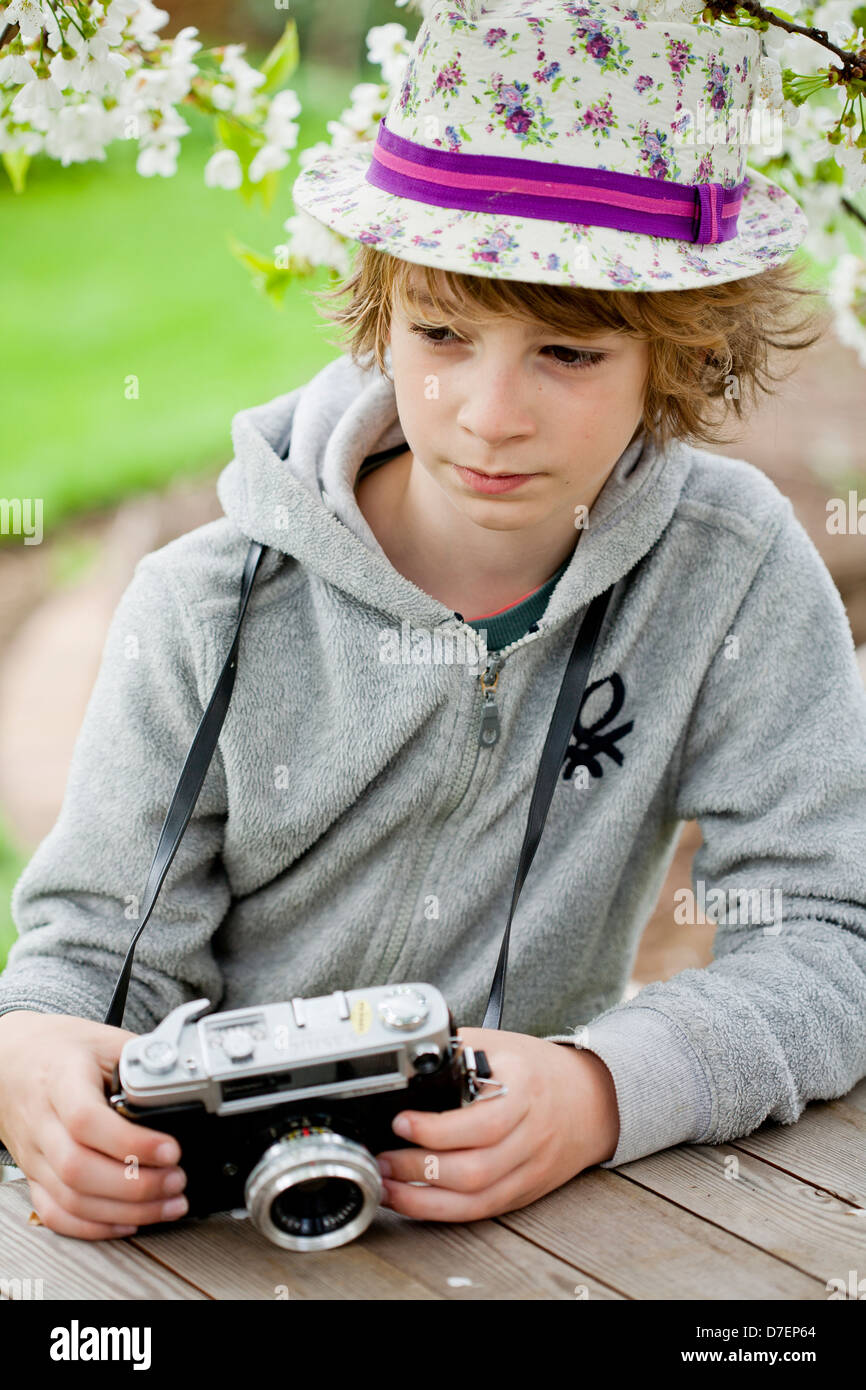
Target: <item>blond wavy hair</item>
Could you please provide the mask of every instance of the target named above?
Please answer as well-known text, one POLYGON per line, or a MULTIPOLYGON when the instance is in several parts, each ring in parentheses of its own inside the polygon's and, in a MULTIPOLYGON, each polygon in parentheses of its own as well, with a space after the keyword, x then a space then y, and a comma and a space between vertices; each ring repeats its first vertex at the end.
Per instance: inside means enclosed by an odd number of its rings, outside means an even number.
POLYGON ((661 447, 674 438, 700 446, 732 443, 717 434, 732 408, 740 424, 745 420, 744 401, 754 404, 759 389, 768 395, 787 374, 773 375, 770 369, 770 350, 800 351, 821 339, 830 322, 819 318, 818 305, 827 306, 821 290, 802 284, 796 263, 790 260, 749 277, 691 289, 645 292, 587 289, 493 278, 438 269, 408 261, 359 242, 350 273, 335 284, 312 292, 321 316, 339 327, 338 346, 365 368, 375 363, 389 377, 385 355, 393 305, 408 305, 406 293, 411 271, 420 272, 437 314, 446 321, 457 313, 471 322, 498 314, 541 323, 562 334, 589 335, 612 331, 645 338, 650 346, 642 425, 661 447), (805 300, 805 312, 799 317, 793 311, 805 300))

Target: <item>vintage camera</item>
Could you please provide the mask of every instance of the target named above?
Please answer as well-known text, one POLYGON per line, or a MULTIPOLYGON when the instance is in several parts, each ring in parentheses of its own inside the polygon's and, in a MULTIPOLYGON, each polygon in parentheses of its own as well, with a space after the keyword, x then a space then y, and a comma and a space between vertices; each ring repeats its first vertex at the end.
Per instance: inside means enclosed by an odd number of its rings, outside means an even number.
POLYGON ((374 1154, 412 1145, 392 1132, 391 1121, 400 1110, 445 1111, 505 1093, 491 1078, 486 1056, 458 1039, 451 1013, 438 989, 424 982, 335 992, 329 995, 209 1014, 210 1002, 202 998, 174 1009, 153 1032, 128 1040, 115 1067, 109 1100, 115 1110, 129 1120, 175 1136, 181 1147, 190 1218, 245 1207, 255 1227, 276 1245, 295 1250, 319 1250, 345 1244, 367 1229, 384 1194, 374 1154))

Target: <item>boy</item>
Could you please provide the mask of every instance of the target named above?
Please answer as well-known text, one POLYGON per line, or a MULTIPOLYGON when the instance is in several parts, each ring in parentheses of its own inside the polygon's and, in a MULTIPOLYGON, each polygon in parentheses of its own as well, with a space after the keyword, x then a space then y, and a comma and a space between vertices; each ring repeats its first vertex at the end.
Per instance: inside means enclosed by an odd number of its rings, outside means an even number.
MULTIPOLYGON (((137 954, 127 1011, 135 1031, 148 1031, 178 1002, 206 995, 221 1009, 389 981, 428 979, 441 988, 458 1020, 482 1020, 542 743, 575 627, 592 597, 617 584, 541 841, 513 923, 504 1031, 462 1026, 509 1092, 492 1104, 407 1119, 414 1147, 379 1154, 391 1207, 413 1218, 470 1221, 524 1206, 596 1162, 610 1167, 681 1142, 725 1142, 770 1119, 791 1124, 810 1099, 843 1095, 866 1071, 866 700, 841 599, 788 501, 753 466, 694 447, 733 367, 745 388, 757 381, 769 338, 799 292, 781 264, 759 272, 748 234, 708 242, 698 271, 675 236, 550 215, 562 208, 510 209, 517 160, 504 167, 494 210, 464 219, 478 167, 442 165, 431 133, 422 180, 409 173, 421 126, 381 144, 382 168, 413 184, 348 192, 341 157, 327 154, 298 183, 296 198, 363 242, 341 321, 353 347, 302 388, 234 418, 235 456, 217 484, 226 516, 144 558, 118 608, 74 756, 60 818, 17 883, 12 906, 21 934, 0 984, 0 1133, 28 1177, 37 1214, 57 1231, 93 1240, 184 1212, 178 1145, 109 1111, 102 1088, 128 1032, 99 1024, 128 941, 164 809, 234 629, 239 575, 250 537, 267 545, 242 637, 233 705, 189 826, 137 954), (716 961, 619 1001, 685 819, 699 819, 704 838, 694 869, 717 909, 716 961), (671 274, 675 291, 594 287, 533 254, 573 224, 595 268, 646 238, 633 275, 671 274), (433 638, 484 630, 489 659, 477 666, 429 659, 433 638), (471 257, 508 219, 525 242, 506 267, 471 257), (777 912, 741 920, 739 904, 769 889, 777 912), (122 1159, 132 1151, 142 1164, 133 1202, 122 1159), (411 660, 383 658, 409 625, 411 660), (387 228, 360 194, 394 210, 387 228)), ((512 99, 490 68, 499 30, 454 5, 431 11, 388 125, 439 94, 456 18, 465 84, 512 99)), ((579 49, 591 75, 596 53, 569 5, 551 2, 524 19, 517 4, 499 7, 518 61, 536 62, 537 25, 548 20, 547 55, 579 49)), ((726 184, 699 207, 718 234, 726 184)), ((744 203, 782 201, 756 180, 744 203)), ((776 232, 800 235, 782 206, 776 232)), ((589 140, 569 173, 592 166, 589 140)), ((544 171, 562 181, 555 154, 544 171)))

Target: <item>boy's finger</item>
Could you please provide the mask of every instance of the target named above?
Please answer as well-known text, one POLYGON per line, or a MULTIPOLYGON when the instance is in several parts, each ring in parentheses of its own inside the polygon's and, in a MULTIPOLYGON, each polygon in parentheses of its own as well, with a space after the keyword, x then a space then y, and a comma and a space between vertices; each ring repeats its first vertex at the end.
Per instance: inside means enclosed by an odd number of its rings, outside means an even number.
POLYGON ((108 1226, 126 1225, 137 1226, 178 1219, 186 1213, 188 1205, 183 1195, 151 1202, 120 1201, 81 1193, 63 1183, 41 1155, 34 1164, 34 1175, 39 1185, 55 1205, 56 1209, 77 1220, 108 1226))
POLYGON ((33 1207, 44 1226, 60 1234, 87 1240, 111 1239, 134 1234, 136 1229, 135 1225, 125 1224, 120 1226, 83 1220, 79 1219, 64 1211, 41 1185, 31 1179, 29 1183, 30 1196, 33 1207))
POLYGON ((394 1132, 416 1144, 432 1149, 466 1148, 485 1147, 499 1142, 519 1124, 528 1112, 530 1102, 529 1096, 512 1086, 507 1093, 484 1101, 479 1100, 458 1109, 439 1112, 422 1112, 407 1109, 398 1113, 392 1125, 394 1132), (400 1126, 400 1120, 408 1120, 409 1128, 405 1132, 400 1126))
POLYGON ((509 1173, 523 1165, 534 1153, 533 1134, 529 1125, 523 1123, 496 1145, 472 1149, 459 1149, 438 1153, 415 1147, 384 1151, 377 1156, 377 1162, 387 1161, 390 1170, 387 1177, 399 1182, 427 1182, 440 1188, 458 1192, 480 1192, 507 1177, 509 1173))
POLYGON ((479 1192, 465 1192, 446 1189, 435 1183, 425 1187, 384 1180, 387 1206, 404 1215, 420 1220, 464 1222, 486 1219, 491 1216, 517 1209, 535 1200, 529 1184, 530 1160, 506 1175, 499 1181, 479 1192))
POLYGON ((39 1150, 50 1168, 64 1185, 82 1194, 104 1197, 125 1202, 147 1202, 176 1195, 186 1187, 186 1174, 180 1167, 142 1166, 135 1160, 120 1162, 90 1147, 79 1144, 64 1128, 56 1113, 52 1110, 39 1137, 39 1150))
POLYGON ((119 1160, 134 1159, 142 1166, 176 1166, 180 1160, 180 1145, 172 1136, 130 1122, 119 1115, 110 1107, 101 1091, 76 1072, 67 1079, 68 1084, 52 1098, 55 1112, 65 1130, 79 1143, 119 1160))

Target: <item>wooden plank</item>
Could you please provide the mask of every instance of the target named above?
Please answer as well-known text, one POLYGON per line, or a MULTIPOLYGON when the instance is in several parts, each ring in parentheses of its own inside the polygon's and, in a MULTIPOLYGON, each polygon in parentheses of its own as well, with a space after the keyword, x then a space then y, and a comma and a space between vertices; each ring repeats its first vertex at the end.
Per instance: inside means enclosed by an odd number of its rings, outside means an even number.
MULTIPOLYGON (((864 1078, 850 1091, 844 1096, 839 1098, 840 1101, 866 1112, 866 1078, 864 1078)), ((827 1102, 827 1104, 832 1104, 835 1102, 827 1102)))
POLYGON ((397 1269, 367 1250, 362 1238, 330 1252, 294 1252, 281 1249, 263 1238, 247 1218, 236 1218, 228 1213, 218 1213, 200 1221, 147 1235, 141 1230, 130 1242, 206 1291, 211 1298, 237 1300, 320 1299, 435 1300, 438 1296, 425 1286, 402 1275, 397 1269))
POLYGON ((396 1266, 441 1292, 448 1299, 495 1300, 574 1300, 578 1293, 600 1300, 616 1299, 620 1296, 586 1274, 531 1243, 494 1220, 459 1223, 413 1221, 383 1207, 368 1234, 370 1245, 396 1266), (470 1278, 472 1285, 454 1285, 448 1280, 470 1278))
POLYGON ((347 1300, 575 1299, 575 1285, 588 1282, 595 1298, 617 1297, 594 1281, 578 1278, 573 1268, 490 1221, 467 1224, 416 1222, 381 1207, 371 1227, 353 1242, 326 1252, 290 1252, 273 1245, 246 1220, 222 1213, 183 1227, 135 1237, 131 1241, 215 1298, 238 1300, 264 1299, 347 1300))
POLYGON ((843 1100, 808 1105, 795 1125, 784 1126, 768 1122, 751 1133, 723 1146, 730 1151, 754 1156, 772 1163, 798 1179, 859 1208, 866 1208, 866 1111, 843 1100))
POLYGON ((64 1237, 44 1227, 27 1224, 31 1208, 27 1181, 19 1180, 0 1185, 0 1279, 30 1281, 33 1289, 35 1280, 42 1280, 41 1295, 45 1300, 76 1299, 139 1300, 203 1300, 206 1296, 187 1282, 161 1267, 125 1240, 93 1242, 64 1237))
POLYGON ((527 1208, 496 1219, 630 1299, 748 1300, 826 1299, 824 1283, 628 1180, 618 1172, 593 1167, 527 1208))
POLYGON ((662 1151, 618 1168, 620 1175, 698 1215, 826 1283, 835 1276, 845 1279, 850 1268, 866 1269, 866 1210, 851 1205, 773 1165, 726 1145, 688 1145, 662 1151))

